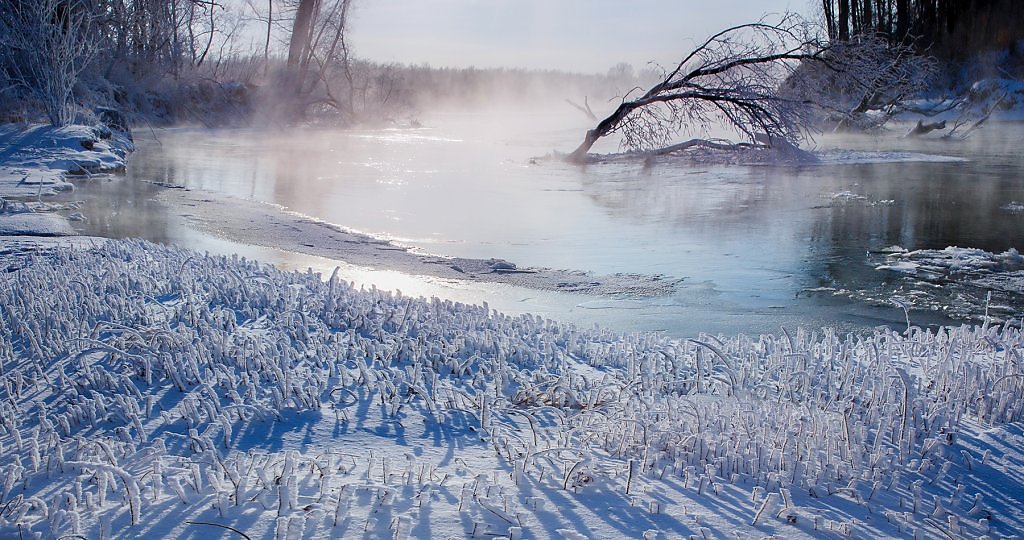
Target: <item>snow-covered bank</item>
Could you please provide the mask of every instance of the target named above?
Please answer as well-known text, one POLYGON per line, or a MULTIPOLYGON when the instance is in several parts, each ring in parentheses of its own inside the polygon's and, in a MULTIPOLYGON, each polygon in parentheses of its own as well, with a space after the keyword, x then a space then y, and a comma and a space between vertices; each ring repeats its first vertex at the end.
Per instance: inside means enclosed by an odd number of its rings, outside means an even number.
POLYGON ((15 206, 10 203, 0 204, 0 236, 25 235, 48 236, 67 236, 76 234, 66 218, 58 214, 47 212, 34 212, 27 205, 15 206))
POLYGON ((659 275, 619 274, 601 275, 575 270, 523 267, 501 259, 448 258, 418 253, 406 247, 303 215, 285 211, 277 206, 184 189, 167 189, 158 195, 157 199, 185 217, 191 225, 204 232, 242 243, 319 256, 373 269, 395 270, 407 274, 466 281, 502 283, 526 288, 632 298, 664 296, 671 293, 682 279, 659 275))
POLYGON ((950 91, 945 85, 938 85, 928 93, 934 97, 915 100, 910 103, 913 110, 903 112, 895 116, 895 128, 912 137, 938 137, 955 140, 967 139, 977 130, 992 122, 1021 122, 1024 118, 1024 82, 1007 78, 983 78, 979 79, 961 78, 956 85, 961 86, 964 80, 975 82, 959 89, 959 95, 951 96, 950 91))
POLYGON ((345 537, 486 537, 539 538, 824 536, 947 538, 1009 535, 1024 528, 1023 432, 1024 384, 1019 369, 1024 339, 1017 328, 982 327, 846 336, 825 332, 684 341, 575 328, 528 316, 510 317, 478 307, 352 288, 337 280, 136 241, 107 241, 100 249, 8 249, 0 273, 0 423, 3 535, 203 537, 235 528, 252 538, 345 537))
POLYGON ((66 174, 87 175, 124 170, 126 155, 134 149, 130 137, 125 133, 112 130, 104 126, 86 126, 76 125, 59 128, 38 124, 0 124, 0 197, 29 197, 73 189, 73 185, 67 181, 66 174))
POLYGON ((85 177, 124 170, 126 157, 133 149, 130 135, 124 132, 114 131, 102 125, 90 126, 75 125, 59 128, 38 124, 0 124, 0 235, 12 235, 27 234, 45 236, 54 236, 75 234, 65 217, 47 210, 46 205, 2 204, 3 199, 39 197, 73 189, 73 184, 67 180, 69 174, 85 177))

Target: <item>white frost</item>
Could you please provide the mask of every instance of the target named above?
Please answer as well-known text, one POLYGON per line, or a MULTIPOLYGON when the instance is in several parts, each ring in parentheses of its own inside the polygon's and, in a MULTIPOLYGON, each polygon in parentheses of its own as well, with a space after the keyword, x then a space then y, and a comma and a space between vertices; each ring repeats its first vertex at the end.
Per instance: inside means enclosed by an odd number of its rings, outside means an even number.
POLYGON ((1020 329, 995 325, 843 335, 828 329, 746 337, 675 340, 661 336, 582 329, 532 316, 510 317, 482 307, 367 290, 311 273, 288 273, 236 257, 215 257, 139 241, 107 241, 96 249, 73 248, 81 240, 58 239, 24 252, 8 241, 0 271, 0 479, 3 483, 0 536, 181 537, 225 532, 214 527, 233 527, 252 537, 638 537, 655 530, 669 537, 817 537, 825 531, 870 538, 923 534, 940 537, 1006 536, 1024 528, 1023 484, 1015 470, 1024 459, 1024 381, 1018 369, 1024 342, 1020 329))

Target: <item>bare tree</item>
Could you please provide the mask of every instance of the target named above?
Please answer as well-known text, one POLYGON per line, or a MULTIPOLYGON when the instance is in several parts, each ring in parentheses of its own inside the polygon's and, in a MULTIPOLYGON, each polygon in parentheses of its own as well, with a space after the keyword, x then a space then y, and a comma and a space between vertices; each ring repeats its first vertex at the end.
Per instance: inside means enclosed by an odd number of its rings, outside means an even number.
POLYGON ((344 110, 350 114, 353 113, 352 89, 354 85, 351 67, 351 57, 347 34, 350 19, 352 0, 333 0, 323 10, 322 15, 312 35, 306 63, 316 65, 316 78, 322 91, 321 101, 326 104, 339 110, 344 110), (332 82, 339 71, 347 84, 347 97, 343 100, 332 90, 332 82))
POLYGON ((312 44, 314 29, 320 14, 321 0, 300 0, 296 11, 289 43, 287 62, 289 70, 289 76, 296 88, 302 88, 312 50, 312 44))
POLYGON ((61 126, 70 124, 74 118, 73 89, 80 75, 99 52, 100 46, 93 27, 94 18, 85 0, 0 0, 0 54, 4 55, 3 67, 9 80, 40 101, 51 124, 61 126))
POLYGON ((254 4, 254 0, 246 0, 246 4, 249 10, 255 17, 258 22, 265 23, 266 27, 263 48, 263 64, 264 72, 268 67, 272 34, 274 26, 274 0, 266 0, 266 13, 254 4))
POLYGON ((294 17, 288 45, 287 67, 285 71, 283 84, 285 104, 292 114, 301 115, 312 107, 327 106, 350 116, 352 111, 352 89, 354 85, 347 34, 353 0, 299 0, 294 6, 294 17), (346 88, 339 92, 339 81, 346 88))
POLYGON ((127 80, 136 81, 151 76, 171 75, 177 80, 187 67, 200 67, 211 61, 218 40, 223 40, 225 34, 221 27, 227 13, 234 11, 228 2, 216 0, 90 0, 85 2, 94 15, 99 34, 110 46, 109 63, 106 70, 106 78, 116 71, 129 71, 127 80))
POLYGON ((880 36, 859 35, 844 41, 833 41, 816 62, 805 63, 786 82, 783 94, 791 99, 810 103, 819 111, 823 121, 838 128, 866 130, 882 126, 898 113, 908 111, 926 115, 933 115, 955 106, 956 102, 931 109, 923 109, 912 104, 912 98, 928 89, 938 70, 937 62, 932 58, 918 54, 910 45, 892 44, 880 36))
POLYGON ((816 36, 808 34, 802 19, 787 13, 776 22, 761 21, 732 27, 715 34, 687 55, 655 85, 638 97, 625 97, 615 111, 586 133, 584 140, 569 158, 578 161, 583 160, 596 141, 612 133, 620 134, 624 148, 635 151, 665 149, 679 133, 696 131, 706 138, 712 126, 720 123, 751 143, 792 145, 798 142, 806 111, 802 103, 785 98, 779 94, 779 83, 802 61, 819 59, 825 49, 816 36))

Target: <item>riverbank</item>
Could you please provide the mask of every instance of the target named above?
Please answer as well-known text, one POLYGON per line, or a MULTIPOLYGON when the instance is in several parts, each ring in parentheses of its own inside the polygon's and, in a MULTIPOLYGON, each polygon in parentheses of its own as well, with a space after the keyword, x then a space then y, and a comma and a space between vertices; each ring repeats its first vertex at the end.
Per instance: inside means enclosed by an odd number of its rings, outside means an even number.
MULTIPOLYGON (((474 282, 501 283, 525 288, 627 298, 659 297, 671 294, 681 279, 657 275, 625 274, 598 275, 578 270, 524 267, 503 259, 477 259, 461 257, 443 257, 414 252, 407 247, 288 211, 278 206, 237 199, 221 194, 168 187, 154 198, 201 232, 240 243, 329 258, 376 270, 392 270, 408 274, 474 282)), ((40 125, 0 126, 0 197, 19 199, 0 209, 0 235, 68 236, 76 234, 68 219, 107 219, 103 216, 87 216, 77 213, 73 201, 67 204, 47 204, 42 197, 75 189, 69 178, 93 179, 97 175, 124 172, 128 153, 134 149, 129 135, 112 131, 103 126, 71 126, 59 129, 40 125)))
POLYGON ((748 337, 675 340, 655 335, 583 329, 530 316, 510 317, 481 307, 352 287, 341 280, 139 241, 106 240, 90 248, 82 238, 36 239, 20 246, 0 238, 0 341, 2 417, 0 472, 4 478, 0 532, 6 535, 191 537, 234 529, 252 538, 365 535, 370 537, 659 538, 784 535, 789 538, 918 536, 926 538, 1004 536, 1024 528, 1021 419, 1024 389, 1013 366, 1024 350, 1020 330, 993 326, 841 336, 828 330, 748 337))
POLYGON ((125 171, 127 155, 135 149, 129 133, 109 129, 105 125, 87 126, 75 125, 58 128, 40 124, 0 124, 0 235, 66 236, 75 234, 68 217, 75 219, 74 207, 49 204, 43 197, 74 189, 71 177, 93 180, 96 176, 125 171))
POLYGON ((407 274, 465 281, 499 283, 531 289, 628 298, 644 298, 670 295, 682 279, 659 275, 625 274, 600 275, 576 270, 524 267, 503 259, 477 259, 461 257, 443 257, 418 252, 407 247, 267 204, 179 188, 164 190, 155 198, 200 231, 240 243, 267 247, 344 261, 349 264, 377 270, 393 270, 407 274))
POLYGON ((73 125, 59 128, 41 124, 0 124, 0 197, 7 198, 39 197, 73 189, 73 184, 69 181, 69 175, 87 178, 92 175, 125 171, 127 155, 135 149, 130 134, 111 129, 101 124, 94 126, 73 125))

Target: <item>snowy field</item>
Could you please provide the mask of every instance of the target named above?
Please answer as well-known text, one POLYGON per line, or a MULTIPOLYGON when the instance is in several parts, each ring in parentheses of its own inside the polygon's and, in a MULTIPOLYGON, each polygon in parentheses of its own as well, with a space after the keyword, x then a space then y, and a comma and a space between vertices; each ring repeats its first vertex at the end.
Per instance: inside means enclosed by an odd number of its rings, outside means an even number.
POLYGON ((43 243, 7 238, 0 246, 0 276, 0 536, 19 538, 315 538, 342 537, 410 538, 662 538, 859 537, 953 538, 1006 537, 1024 530, 1024 431, 1020 423, 1024 407, 1024 339, 1016 328, 983 326, 849 335, 794 329, 779 335, 678 341, 647 334, 622 335, 599 329, 582 329, 529 316, 509 317, 482 307, 354 288, 343 281, 138 241, 53 240, 43 243))

